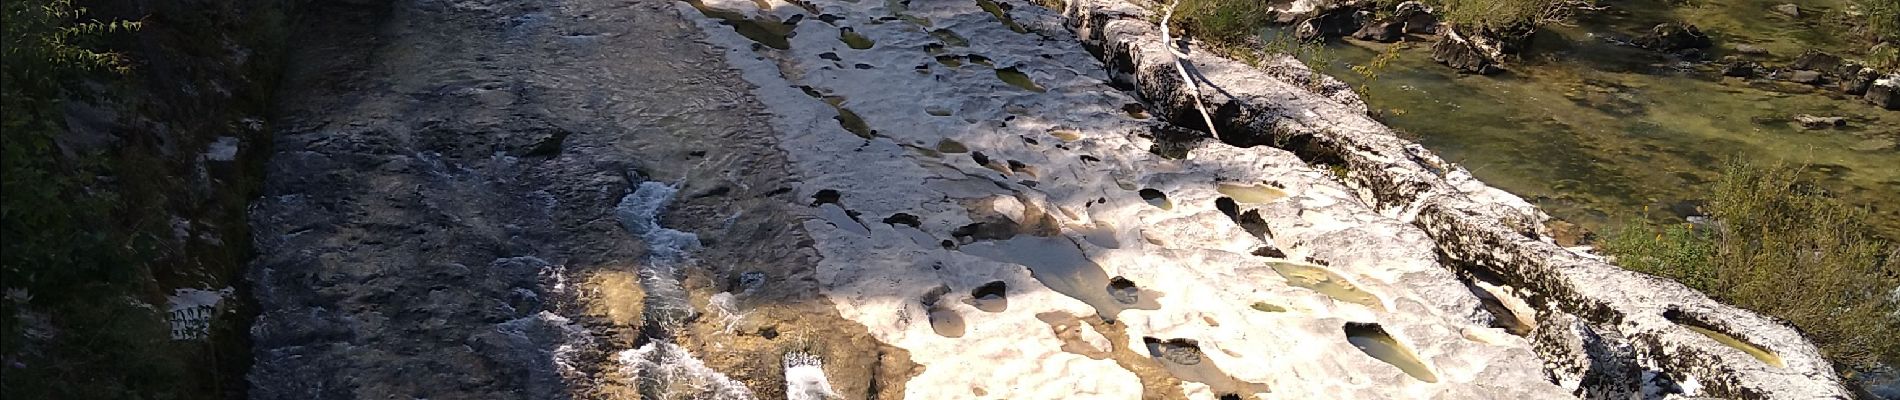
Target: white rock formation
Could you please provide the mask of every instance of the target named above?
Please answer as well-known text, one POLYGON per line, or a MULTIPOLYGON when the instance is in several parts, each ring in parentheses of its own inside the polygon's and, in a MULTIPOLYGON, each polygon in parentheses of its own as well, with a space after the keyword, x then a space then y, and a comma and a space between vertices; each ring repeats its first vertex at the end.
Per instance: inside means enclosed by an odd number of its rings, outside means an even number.
POLYGON ((1177 153, 1196 137, 1123 109, 1141 102, 1109 86, 1108 72, 1063 27, 1060 15, 1021 4, 993 15, 974 2, 818 1, 790 4, 768 0, 769 10, 736 3, 734 12, 796 22, 784 51, 757 41, 756 20, 725 24, 684 3, 678 9, 701 26, 771 107, 781 144, 804 182, 796 191, 813 199, 806 227, 824 258, 818 278, 842 315, 867 326, 880 340, 905 349, 925 369, 906 384, 908 398, 1140 398, 1145 391, 1208 399, 1230 394, 1246 398, 1543 398, 1567 394, 1548 382, 1527 341, 1508 334, 1466 338, 1491 323, 1476 297, 1437 259, 1432 241, 1420 230, 1362 203, 1352 190, 1284 150, 1208 145, 1177 153), (1348 338, 1349 325, 1383 332, 1424 365, 1412 373, 1369 355, 1348 338), (1116 359, 1090 350, 1117 344, 1185 383, 1159 388, 1116 359), (1089 339, 1104 332, 1085 327, 1076 346, 1065 341, 1043 317, 1112 321, 1122 337, 1089 339), (866 49, 845 42, 845 29, 876 42, 866 49))

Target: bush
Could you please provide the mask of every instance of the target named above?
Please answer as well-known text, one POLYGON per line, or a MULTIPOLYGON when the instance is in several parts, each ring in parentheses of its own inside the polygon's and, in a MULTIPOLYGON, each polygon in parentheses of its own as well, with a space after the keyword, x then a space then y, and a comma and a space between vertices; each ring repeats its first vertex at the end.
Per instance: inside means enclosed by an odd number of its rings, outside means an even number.
POLYGON ((1516 26, 1535 25, 1546 22, 1567 19, 1573 8, 1592 5, 1589 1, 1577 0, 1438 0, 1435 5, 1442 14, 1445 21, 1460 26, 1499 29, 1516 26))
POLYGON ((1878 237, 1867 223, 1867 211, 1849 205, 1797 181, 1798 169, 1786 166, 1758 167, 1732 162, 1715 188, 1709 209, 1713 222, 1700 226, 1679 225, 1660 228, 1633 223, 1614 233, 1602 248, 1626 268, 1674 279, 1724 302, 1790 321, 1818 344, 1828 358, 1851 369, 1900 362, 1900 334, 1900 314, 1896 314, 1895 288, 1900 285, 1900 251, 1878 237))

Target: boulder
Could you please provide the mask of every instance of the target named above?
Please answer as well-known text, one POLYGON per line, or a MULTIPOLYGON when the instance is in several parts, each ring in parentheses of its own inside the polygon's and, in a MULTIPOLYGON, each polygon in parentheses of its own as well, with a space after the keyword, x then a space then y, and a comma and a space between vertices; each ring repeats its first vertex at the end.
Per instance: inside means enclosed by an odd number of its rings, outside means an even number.
POLYGON ((1731 56, 1724 59, 1724 65, 1722 71, 1723 76, 1750 78, 1755 77, 1761 68, 1760 64, 1754 61, 1746 60, 1731 56))
POLYGON ((1495 74, 1503 71, 1496 60, 1492 59, 1487 53, 1474 43, 1461 37, 1453 32, 1442 37, 1434 45, 1432 49, 1432 58, 1436 61, 1463 72, 1482 74, 1495 74))
POLYGON ((1872 85, 1875 80, 1879 79, 1879 74, 1874 71, 1866 69, 1861 69, 1852 74, 1848 75, 1842 76, 1839 83, 1840 90, 1845 94, 1857 96, 1864 95, 1872 85))
POLYGON ((1418 1, 1407 1, 1397 5, 1394 10, 1394 19, 1402 24, 1404 33, 1427 34, 1436 34, 1439 21, 1432 8, 1418 1))
POLYGON ((1795 4, 1790 3, 1788 4, 1782 4, 1770 7, 1774 12, 1791 17, 1799 18, 1801 15, 1801 11, 1799 6, 1795 4))
POLYGON ((1872 82, 1862 98, 1867 101, 1888 110, 1900 110, 1900 72, 1872 82))
POLYGON ((1838 117, 1816 116, 1807 114, 1795 115, 1795 120, 1802 128, 1811 129, 1845 128, 1847 124, 1846 118, 1838 117))
POLYGON ((1359 30, 1351 35, 1353 38, 1361 40, 1389 43, 1398 41, 1404 34, 1404 25, 1398 21, 1388 20, 1376 20, 1365 25, 1359 30))
POLYGON ((1502 29, 1479 28, 1472 29, 1447 24, 1441 32, 1445 33, 1433 47, 1433 60, 1465 72, 1483 74, 1491 74, 1503 71, 1501 65, 1515 57, 1517 53, 1527 46, 1534 29, 1526 25, 1515 26, 1502 29))
POLYGON ((1359 31, 1366 21, 1372 19, 1372 13, 1355 7, 1340 7, 1322 11, 1299 23, 1295 31, 1296 37, 1302 40, 1313 40, 1350 35, 1359 31))
POLYGON ((1652 28, 1648 34, 1638 38, 1634 43, 1638 46, 1654 50, 1668 52, 1677 52, 1688 49, 1699 49, 1706 48, 1712 45, 1712 40, 1693 25, 1678 23, 1663 23, 1652 28))
POLYGON ((1827 53, 1818 51, 1810 50, 1798 56, 1793 63, 1789 64, 1789 69, 1800 70, 1825 71, 1834 71, 1842 65, 1843 61, 1840 57, 1827 53))

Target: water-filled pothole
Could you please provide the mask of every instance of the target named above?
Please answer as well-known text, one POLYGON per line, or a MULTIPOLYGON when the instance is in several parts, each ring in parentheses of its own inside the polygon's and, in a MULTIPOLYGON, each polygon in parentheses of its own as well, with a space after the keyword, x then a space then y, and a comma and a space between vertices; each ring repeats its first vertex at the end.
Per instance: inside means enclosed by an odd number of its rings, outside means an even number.
POLYGON ((982 9, 990 14, 1001 23, 1016 33, 1028 33, 1028 30, 1013 20, 1007 13, 1009 9, 1007 5, 999 4, 991 0, 975 0, 982 9))
POLYGON ((947 307, 940 306, 940 302, 943 296, 950 292, 949 287, 939 286, 924 295, 920 300, 926 309, 927 317, 934 331, 939 335, 950 338, 957 338, 963 336, 966 330, 965 323, 959 313, 947 307))
POLYGON ((948 67, 956 68, 962 66, 962 57, 951 55, 936 55, 934 58, 937 62, 948 67))
POLYGON ((1471 293, 1480 300, 1481 308, 1493 315, 1490 327, 1503 329, 1511 334, 1522 337, 1529 335, 1536 327, 1533 309, 1528 303, 1511 293, 1511 289, 1502 283, 1501 279, 1479 268, 1463 268, 1460 279, 1471 293))
POLYGON ((690 5, 707 17, 720 20, 722 24, 730 26, 739 34, 759 44, 776 49, 785 50, 790 48, 789 38, 793 35, 795 22, 781 22, 769 16, 758 19, 749 18, 743 13, 715 8, 710 6, 699 0, 687 0, 690 5))
POLYGON ((1000 68, 995 70, 996 76, 1003 81, 1013 86, 1034 92, 1044 92, 1047 90, 1036 84, 1028 75, 1014 67, 1000 68))
POLYGON ((1263 302, 1255 302, 1250 305, 1250 309, 1263 312, 1285 312, 1288 310, 1281 306, 1263 302))
POLYGON ((833 119, 838 121, 842 128, 855 135, 865 139, 870 139, 876 136, 876 132, 870 128, 861 116, 842 105, 846 100, 843 96, 825 96, 823 99, 836 110, 837 114, 833 119))
POLYGON ((1231 198, 1238 203, 1255 204, 1269 203, 1287 197, 1287 193, 1280 189, 1264 185, 1247 185, 1227 183, 1219 183, 1216 191, 1231 198))
POLYGON ((1723 345, 1739 350, 1768 365, 1778 368, 1785 368, 1785 363, 1775 352, 1725 333, 1707 324, 1690 317, 1679 310, 1671 309, 1664 313, 1665 318, 1681 326, 1711 339, 1723 345))
POLYGON ((987 312, 1002 312, 1007 310, 1008 304, 1006 295, 1007 285, 1004 281, 991 281, 972 290, 970 298, 965 300, 966 303, 980 310, 987 312))
POLYGON ((1435 383, 1437 379, 1434 373, 1410 350, 1390 335, 1379 324, 1350 322, 1342 327, 1350 344, 1374 358, 1397 367, 1413 378, 1429 383, 1435 383))
POLYGON ((1111 322, 1122 309, 1155 309, 1152 299, 1160 296, 1158 292, 1144 291, 1139 302, 1132 305, 1122 303, 1110 295, 1110 278, 1101 266, 1091 261, 1073 240, 1058 235, 1049 237, 1039 236, 1015 236, 1009 239, 975 242, 957 248, 966 253, 997 261, 1022 265, 1029 269, 1031 276, 1050 289, 1091 305, 1102 319, 1111 322))
POLYGON ((1150 357, 1171 375, 1178 379, 1205 384, 1224 398, 1231 396, 1238 397, 1235 393, 1253 394, 1271 392, 1267 385, 1237 379, 1217 366, 1213 361, 1208 359, 1198 341, 1183 338, 1163 339, 1144 337, 1143 341, 1150 357))
POLYGON ((1122 110, 1130 117, 1136 119, 1149 119, 1150 117, 1144 106, 1139 103, 1126 103, 1122 106, 1122 110))
POLYGON ((937 151, 948 154, 966 153, 970 151, 965 145, 957 141, 949 139, 941 139, 936 146, 937 151))
POLYGON ((1379 297, 1360 289, 1345 278, 1319 266, 1279 261, 1273 261, 1268 264, 1292 285, 1313 290, 1337 300, 1366 306, 1378 311, 1386 311, 1379 297))
POLYGON ((948 29, 937 29, 929 31, 929 34, 946 45, 957 47, 965 47, 969 44, 968 40, 948 29))
POLYGON ((869 49, 875 46, 875 41, 857 32, 853 28, 847 27, 840 28, 839 40, 844 43, 850 48, 860 50, 869 49))
POLYGON ((1138 193, 1143 200, 1156 207, 1165 210, 1171 210, 1172 205, 1165 193, 1159 190, 1150 188, 1141 189, 1138 193))

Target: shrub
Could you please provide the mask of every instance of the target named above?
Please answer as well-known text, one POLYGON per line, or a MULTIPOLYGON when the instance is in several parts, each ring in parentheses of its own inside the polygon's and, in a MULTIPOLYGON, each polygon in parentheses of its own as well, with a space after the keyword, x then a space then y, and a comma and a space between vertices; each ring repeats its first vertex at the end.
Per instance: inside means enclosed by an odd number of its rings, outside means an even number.
POLYGON ((1224 46, 1233 46, 1249 43, 1256 40, 1260 30, 1271 23, 1266 2, 1259 1, 1211 0, 1182 0, 1175 11, 1176 27, 1185 29, 1185 34, 1224 46))
POLYGON ((1633 223, 1613 234, 1603 246, 1624 268, 1674 279, 1727 303, 1788 320, 1816 342, 1828 358, 1846 367, 1861 368, 1900 361, 1900 315, 1896 313, 1895 287, 1900 284, 1900 251, 1878 237, 1866 222, 1867 213, 1797 181, 1798 169, 1783 165, 1759 167, 1733 162, 1715 187, 1709 210, 1713 221, 1702 226, 1679 225, 1660 228, 1633 223))
POLYGON ((1461 26, 1501 29, 1514 26, 1535 25, 1547 22, 1567 19, 1572 9, 1591 6, 1591 2, 1583 0, 1438 0, 1435 5, 1442 14, 1445 21, 1461 26))

